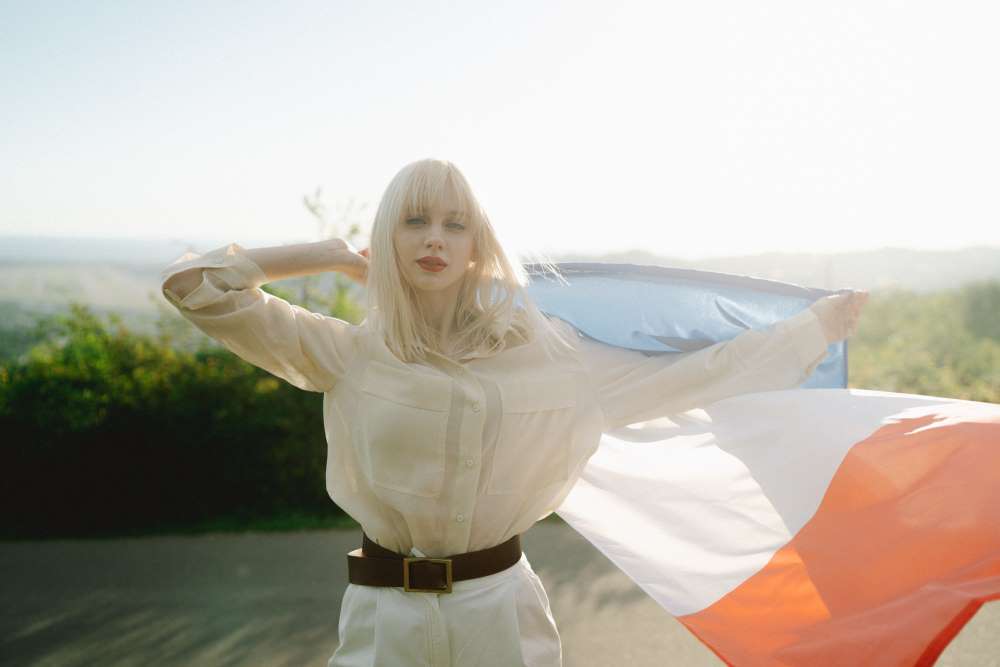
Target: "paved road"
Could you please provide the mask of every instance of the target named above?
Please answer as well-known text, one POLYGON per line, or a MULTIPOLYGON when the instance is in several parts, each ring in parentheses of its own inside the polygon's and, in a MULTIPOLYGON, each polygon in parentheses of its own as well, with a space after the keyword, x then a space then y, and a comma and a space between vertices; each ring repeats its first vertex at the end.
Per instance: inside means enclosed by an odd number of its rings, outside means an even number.
MULTIPOLYGON (((0 543, 0 643, 0 664, 25 666, 126 665, 242 666, 297 665, 324 667, 335 646, 340 597, 346 584, 346 552, 360 544, 360 531, 287 532, 83 541, 0 543)), ((523 537, 525 551, 546 587, 563 640, 565 667, 654 666, 710 667, 724 664, 572 529, 559 521, 544 521, 523 537)), ((1000 602, 986 604, 939 659, 940 667, 1000 667, 1000 602)))

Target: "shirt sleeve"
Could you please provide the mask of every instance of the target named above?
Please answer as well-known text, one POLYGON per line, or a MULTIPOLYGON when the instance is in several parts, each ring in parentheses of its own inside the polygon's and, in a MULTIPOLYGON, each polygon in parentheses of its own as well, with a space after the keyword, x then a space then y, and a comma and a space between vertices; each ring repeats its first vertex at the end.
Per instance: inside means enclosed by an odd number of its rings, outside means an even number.
POLYGON ((576 340, 581 360, 588 371, 605 418, 605 431, 703 406, 725 398, 746 393, 792 388, 802 383, 827 355, 828 343, 817 315, 810 307, 800 313, 762 329, 749 329, 730 339, 690 352, 651 355, 602 343, 581 335, 576 340))
POLYGON ((161 271, 161 293, 186 319, 240 357, 303 390, 321 392, 331 390, 355 352, 358 326, 337 318, 313 312, 261 290, 259 286, 267 282, 266 274, 246 253, 242 246, 234 243, 203 254, 187 253, 161 271), (196 267, 202 267, 202 283, 182 299, 163 285, 172 275, 196 267))

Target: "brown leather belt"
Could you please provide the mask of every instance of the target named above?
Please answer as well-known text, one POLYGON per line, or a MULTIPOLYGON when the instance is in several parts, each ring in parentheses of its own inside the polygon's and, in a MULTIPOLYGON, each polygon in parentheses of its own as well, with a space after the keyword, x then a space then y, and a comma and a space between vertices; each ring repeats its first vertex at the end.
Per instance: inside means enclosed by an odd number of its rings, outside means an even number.
POLYGON ((349 582, 361 585, 403 587, 405 591, 448 593, 452 591, 452 582, 476 578, 499 572, 516 564, 521 557, 520 535, 516 535, 505 542, 490 548, 441 558, 407 557, 374 543, 364 532, 362 547, 347 553, 349 582))

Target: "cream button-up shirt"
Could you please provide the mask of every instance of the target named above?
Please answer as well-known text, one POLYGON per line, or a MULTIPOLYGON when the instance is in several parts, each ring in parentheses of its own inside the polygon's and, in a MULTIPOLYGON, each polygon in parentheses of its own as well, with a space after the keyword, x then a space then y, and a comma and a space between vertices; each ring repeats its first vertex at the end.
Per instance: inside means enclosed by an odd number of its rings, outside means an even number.
POLYGON ((500 351, 456 361, 437 355, 430 364, 403 363, 366 326, 315 313, 260 290, 267 277, 236 243, 199 255, 187 253, 161 272, 161 291, 186 319, 245 360, 302 389, 324 393, 324 423, 327 445, 326 486, 331 499, 360 524, 372 540, 401 554, 416 549, 432 558, 492 547, 523 531, 558 508, 606 431, 637 422, 674 414, 742 393, 792 388, 802 383, 827 354, 828 345, 816 313, 809 308, 764 330, 749 329, 731 339, 689 353, 650 355, 597 342, 556 317, 551 320, 576 346, 574 353, 547 354, 539 339, 528 343, 511 332, 500 351), (203 267, 201 284, 181 300, 162 285, 171 275, 193 267, 203 267))

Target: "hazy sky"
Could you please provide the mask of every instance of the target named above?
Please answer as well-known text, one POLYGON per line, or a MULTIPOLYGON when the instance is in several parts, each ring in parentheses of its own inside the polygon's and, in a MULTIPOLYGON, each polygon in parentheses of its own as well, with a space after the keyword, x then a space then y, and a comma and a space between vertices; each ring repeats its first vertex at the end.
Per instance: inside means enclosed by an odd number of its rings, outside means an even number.
POLYGON ((315 240, 318 227, 301 200, 321 186, 328 208, 367 202, 359 221, 369 224, 385 185, 403 164, 429 155, 452 160, 465 172, 510 250, 601 252, 636 248, 689 258, 776 250, 824 252, 879 247, 949 248, 1000 243, 1000 113, 998 7, 995 3, 823 2, 464 2, 0 2, 0 234, 295 241, 315 240))

